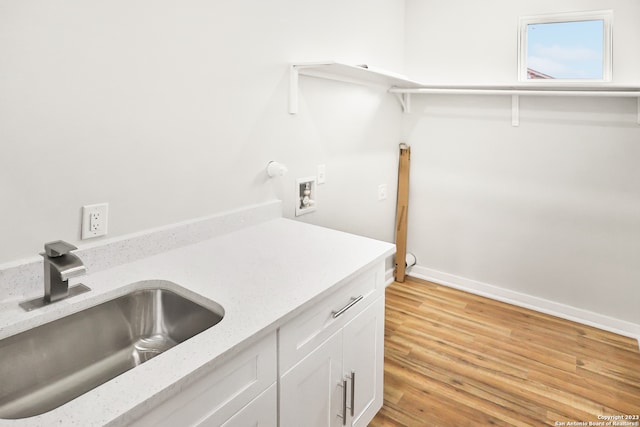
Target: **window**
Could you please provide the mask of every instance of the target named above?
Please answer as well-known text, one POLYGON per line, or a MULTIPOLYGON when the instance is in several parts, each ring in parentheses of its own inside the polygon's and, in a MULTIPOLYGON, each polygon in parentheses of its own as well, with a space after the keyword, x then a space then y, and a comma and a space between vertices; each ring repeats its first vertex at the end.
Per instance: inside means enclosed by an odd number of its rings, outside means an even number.
POLYGON ((525 82, 541 82, 546 83, 574 81, 583 82, 602 82, 611 81, 612 55, 612 11, 589 12, 520 17, 519 40, 519 80, 525 82))

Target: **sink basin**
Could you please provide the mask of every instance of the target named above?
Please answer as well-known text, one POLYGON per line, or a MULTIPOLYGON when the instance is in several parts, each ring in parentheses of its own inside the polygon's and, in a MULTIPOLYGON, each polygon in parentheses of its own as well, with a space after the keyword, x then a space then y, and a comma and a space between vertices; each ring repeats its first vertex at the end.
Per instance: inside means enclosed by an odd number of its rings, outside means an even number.
POLYGON ((71 400, 166 351, 184 341, 220 322, 225 314, 222 307, 214 303, 207 303, 208 308, 174 292, 163 288, 136 290, 117 298, 7 338, 0 341, 0 418, 15 419, 38 415, 53 409, 71 400))

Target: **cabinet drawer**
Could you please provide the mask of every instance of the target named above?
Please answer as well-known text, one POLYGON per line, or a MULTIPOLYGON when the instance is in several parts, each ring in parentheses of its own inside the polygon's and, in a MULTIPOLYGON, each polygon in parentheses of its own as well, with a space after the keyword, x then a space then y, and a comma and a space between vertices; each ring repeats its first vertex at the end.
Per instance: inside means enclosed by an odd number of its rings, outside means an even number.
MULTIPOLYGON (((277 383, 268 388, 268 389, 237 413, 230 419, 224 423, 221 427, 244 427, 248 426, 259 427, 277 427, 277 383)), ((199 427, 218 427, 219 424, 212 424, 204 423, 199 427)))
POLYGON ((275 332, 243 351, 227 362, 214 369, 180 391, 180 392, 154 408, 130 425, 138 427, 148 426, 159 427, 189 426, 210 425, 220 425, 259 395, 277 380, 277 350, 275 332))
POLYGON ((280 354, 279 361, 280 373, 283 374, 301 360, 314 349, 372 302, 384 291, 384 263, 382 262, 374 267, 363 272, 342 287, 284 325, 279 329, 279 346, 280 354))

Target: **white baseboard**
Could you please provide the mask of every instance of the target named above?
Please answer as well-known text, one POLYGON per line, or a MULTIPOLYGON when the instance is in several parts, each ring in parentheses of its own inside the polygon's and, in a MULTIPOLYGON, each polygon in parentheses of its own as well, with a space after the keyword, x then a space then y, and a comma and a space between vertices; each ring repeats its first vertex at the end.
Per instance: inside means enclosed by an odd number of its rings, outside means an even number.
POLYGON ((439 284, 503 302, 573 321, 635 339, 638 341, 640 349, 640 325, 623 320, 610 317, 579 308, 511 290, 455 275, 416 265, 412 267, 409 274, 414 277, 430 281, 439 284))
POLYGON ((385 272, 385 288, 392 284, 394 281, 394 268, 390 268, 392 269, 387 269, 385 272))

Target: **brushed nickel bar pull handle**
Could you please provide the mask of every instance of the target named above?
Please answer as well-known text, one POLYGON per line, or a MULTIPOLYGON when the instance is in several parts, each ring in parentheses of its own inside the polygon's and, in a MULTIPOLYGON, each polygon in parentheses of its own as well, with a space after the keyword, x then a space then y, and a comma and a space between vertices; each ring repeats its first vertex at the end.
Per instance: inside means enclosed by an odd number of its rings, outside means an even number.
POLYGON ((342 308, 336 311, 332 311, 332 316, 334 319, 342 315, 343 314, 354 305, 363 299, 363 295, 361 295, 357 297, 352 297, 349 303, 342 308))
POLYGON ((355 396, 355 371, 352 370, 351 373, 351 409, 350 407, 351 412, 351 416, 354 417, 355 396))
POLYGON ((342 414, 343 423, 342 421, 343 426, 346 426, 347 408, 347 381, 345 378, 343 381, 343 402, 342 414))

